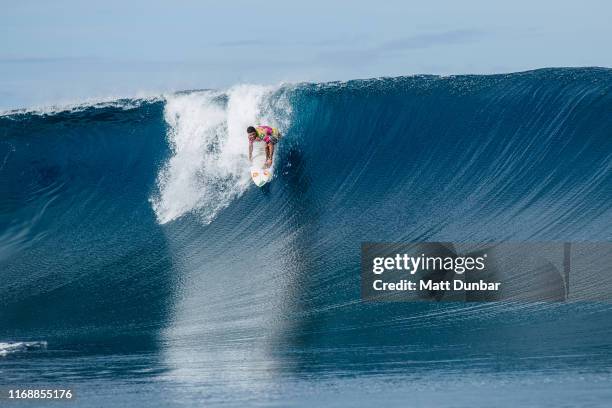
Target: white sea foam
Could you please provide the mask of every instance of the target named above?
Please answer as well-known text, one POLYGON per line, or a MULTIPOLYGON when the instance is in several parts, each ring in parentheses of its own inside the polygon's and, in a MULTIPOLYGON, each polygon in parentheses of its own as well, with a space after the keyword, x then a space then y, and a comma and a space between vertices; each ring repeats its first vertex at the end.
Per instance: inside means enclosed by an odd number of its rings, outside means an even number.
POLYGON ((36 350, 43 350, 47 348, 47 341, 33 341, 31 342, 0 342, 0 356, 4 356, 15 353, 36 350))
POLYGON ((241 195, 250 184, 249 165, 247 158, 248 144, 245 130, 248 125, 265 124, 286 129, 287 108, 282 109, 283 115, 276 114, 273 105, 278 105, 278 100, 272 101, 275 88, 256 85, 237 85, 226 92, 206 91, 166 96, 165 119, 169 126, 168 139, 173 152, 158 176, 158 190, 151 199, 152 206, 160 223, 166 223, 176 219, 187 213, 197 213, 204 223, 210 223, 220 210, 228 206, 232 200, 241 195))

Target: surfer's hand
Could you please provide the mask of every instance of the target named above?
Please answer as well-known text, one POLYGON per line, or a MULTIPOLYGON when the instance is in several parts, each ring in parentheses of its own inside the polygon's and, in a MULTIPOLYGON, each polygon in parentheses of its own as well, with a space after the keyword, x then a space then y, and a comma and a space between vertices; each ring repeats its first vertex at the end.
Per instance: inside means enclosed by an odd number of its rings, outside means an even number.
POLYGON ((267 159, 266 162, 266 168, 270 167, 272 163, 272 159, 267 159))

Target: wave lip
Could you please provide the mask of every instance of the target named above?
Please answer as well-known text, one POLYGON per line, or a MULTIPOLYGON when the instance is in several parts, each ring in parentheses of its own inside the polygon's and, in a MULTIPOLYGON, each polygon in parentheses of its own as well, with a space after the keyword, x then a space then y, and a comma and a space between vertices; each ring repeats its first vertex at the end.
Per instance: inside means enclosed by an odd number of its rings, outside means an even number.
POLYGON ((15 353, 33 351, 46 350, 47 346, 47 341, 33 341, 29 342, 10 342, 0 343, 0 356, 4 356, 15 353))
POLYGON ((132 98, 112 97, 94 98, 83 100, 85 101, 60 103, 23 108, 0 110, 0 117, 12 118, 16 118, 29 115, 34 116, 51 116, 59 114, 72 113, 78 113, 90 110, 97 109, 114 108, 124 110, 130 110, 139 108, 146 104, 165 101, 165 97, 161 95, 148 96, 132 98))

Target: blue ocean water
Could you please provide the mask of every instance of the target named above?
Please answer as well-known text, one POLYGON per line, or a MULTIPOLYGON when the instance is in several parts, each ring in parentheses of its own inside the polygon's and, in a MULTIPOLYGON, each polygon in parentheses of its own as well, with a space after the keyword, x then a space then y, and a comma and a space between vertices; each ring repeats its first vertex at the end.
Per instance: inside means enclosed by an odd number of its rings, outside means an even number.
POLYGON ((225 90, 188 91, 151 99, 128 99, 48 109, 4 112, 0 123, 0 389, 34 387, 74 388, 79 406, 172 406, 176 405, 351 406, 609 406, 612 396, 612 304, 592 302, 530 303, 376 303, 360 301, 360 242, 456 241, 611 241, 612 235, 612 69, 584 69, 549 69, 493 76, 420 76, 272 87, 241 85, 225 90), (254 122, 279 126, 284 134, 275 157, 273 182, 261 190, 249 184, 245 128, 254 122))

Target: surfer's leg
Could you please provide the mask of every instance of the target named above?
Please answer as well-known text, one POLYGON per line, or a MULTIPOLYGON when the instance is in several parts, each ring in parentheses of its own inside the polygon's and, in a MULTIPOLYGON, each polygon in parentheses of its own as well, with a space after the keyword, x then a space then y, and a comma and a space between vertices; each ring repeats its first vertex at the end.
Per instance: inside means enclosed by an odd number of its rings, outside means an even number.
POLYGON ((274 144, 272 143, 267 143, 266 146, 266 167, 267 167, 271 166, 274 152, 274 144))

